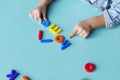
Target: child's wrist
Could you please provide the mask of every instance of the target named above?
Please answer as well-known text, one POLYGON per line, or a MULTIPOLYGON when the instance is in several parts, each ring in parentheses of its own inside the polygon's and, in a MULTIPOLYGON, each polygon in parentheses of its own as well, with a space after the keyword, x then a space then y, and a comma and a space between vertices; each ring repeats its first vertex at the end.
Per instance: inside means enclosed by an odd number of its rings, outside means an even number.
POLYGON ((95 22, 93 18, 86 20, 86 24, 90 26, 89 27, 92 29, 94 29, 98 28, 98 25, 96 25, 96 20, 95 22))
POLYGON ((86 25, 87 24, 89 26, 90 30, 95 29, 95 28, 89 20, 86 20, 84 21, 86 25))
POLYGON ((101 28, 99 27, 104 27, 105 26, 104 15, 99 15, 101 16, 98 16, 91 18, 87 20, 86 19, 86 23, 90 25, 92 29, 101 28))
POLYGON ((47 6, 53 1, 51 0, 41 0, 40 5, 40 6, 44 7, 42 6, 47 6))

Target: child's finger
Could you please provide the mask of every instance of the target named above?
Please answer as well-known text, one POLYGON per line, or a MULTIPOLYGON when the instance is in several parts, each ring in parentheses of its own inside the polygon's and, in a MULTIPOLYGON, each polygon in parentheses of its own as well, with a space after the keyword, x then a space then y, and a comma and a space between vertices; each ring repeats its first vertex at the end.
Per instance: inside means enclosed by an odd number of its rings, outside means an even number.
POLYGON ((42 23, 42 20, 40 12, 37 12, 37 17, 39 22, 42 23))
POLYGON ((83 38, 87 38, 89 34, 90 33, 85 33, 83 36, 83 38))
POLYGON ((80 34, 77 34, 81 37, 83 37, 84 33, 85 34, 83 30, 80 34))
POLYGON ((42 15, 44 20, 47 20, 46 11, 45 12, 44 10, 42 15))
POLYGON ((33 13, 33 18, 37 20, 37 15, 35 11, 33 13))
POLYGON ((70 40, 77 32, 77 31, 78 30, 74 29, 69 36, 70 40))
POLYGON ((77 33, 78 35, 82 33, 82 29, 80 29, 82 28, 78 29, 77 33))
POLYGON ((38 18, 39 22, 42 23, 42 18, 38 18))
POLYGON ((33 15, 31 11, 29 14, 29 15, 32 19, 33 17, 33 15))
POLYGON ((87 37, 89 33, 83 30, 81 34, 79 36, 83 38, 86 38, 87 37))

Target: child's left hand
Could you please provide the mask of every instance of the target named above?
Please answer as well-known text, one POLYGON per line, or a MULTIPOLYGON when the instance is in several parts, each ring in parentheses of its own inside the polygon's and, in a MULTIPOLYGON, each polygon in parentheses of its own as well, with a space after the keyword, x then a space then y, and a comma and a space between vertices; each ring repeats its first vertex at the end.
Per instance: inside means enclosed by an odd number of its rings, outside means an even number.
POLYGON ((90 25, 85 22, 87 21, 83 21, 78 23, 77 23, 72 32, 69 36, 69 38, 71 38, 76 34, 81 37, 84 38, 88 37, 92 29, 92 27, 90 25))

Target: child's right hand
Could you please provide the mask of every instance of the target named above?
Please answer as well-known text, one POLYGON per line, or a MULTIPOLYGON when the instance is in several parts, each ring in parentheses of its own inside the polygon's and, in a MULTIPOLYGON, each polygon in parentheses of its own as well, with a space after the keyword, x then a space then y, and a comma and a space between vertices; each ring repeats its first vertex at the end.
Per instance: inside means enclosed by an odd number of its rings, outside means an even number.
POLYGON ((52 0, 41 0, 40 6, 39 6, 29 13, 29 16, 37 20, 38 20, 41 24, 43 19, 46 20, 47 18, 47 13, 46 15, 47 11, 47 8, 48 4, 52 2, 52 0))

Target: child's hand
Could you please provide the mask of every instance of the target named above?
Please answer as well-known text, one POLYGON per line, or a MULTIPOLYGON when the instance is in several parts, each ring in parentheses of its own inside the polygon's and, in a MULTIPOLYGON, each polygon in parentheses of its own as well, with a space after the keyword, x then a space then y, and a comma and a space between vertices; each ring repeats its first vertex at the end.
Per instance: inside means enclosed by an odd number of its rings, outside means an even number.
POLYGON ((43 19, 46 20, 47 18, 47 14, 46 16, 47 10, 47 6, 53 1, 51 0, 41 0, 40 5, 41 6, 39 6, 29 13, 29 16, 37 20, 38 20, 41 24, 43 19))
POLYGON ((83 38, 87 38, 89 35, 91 31, 92 30, 97 28, 104 27, 105 26, 105 22, 104 15, 103 13, 102 15, 94 17, 84 21, 80 22, 77 24, 76 25, 73 30, 71 34, 70 33, 69 38, 71 38, 76 34, 83 38))
POLYGON ((93 28, 84 21, 83 22, 79 22, 78 25, 77 23, 73 30, 71 34, 70 33, 69 38, 71 38, 76 34, 81 37, 84 38, 86 38, 90 33, 92 29, 93 28))
POLYGON ((45 21, 47 19, 46 12, 47 6, 40 6, 38 7, 29 13, 29 16, 39 21, 40 21, 40 24, 44 18, 45 21))

